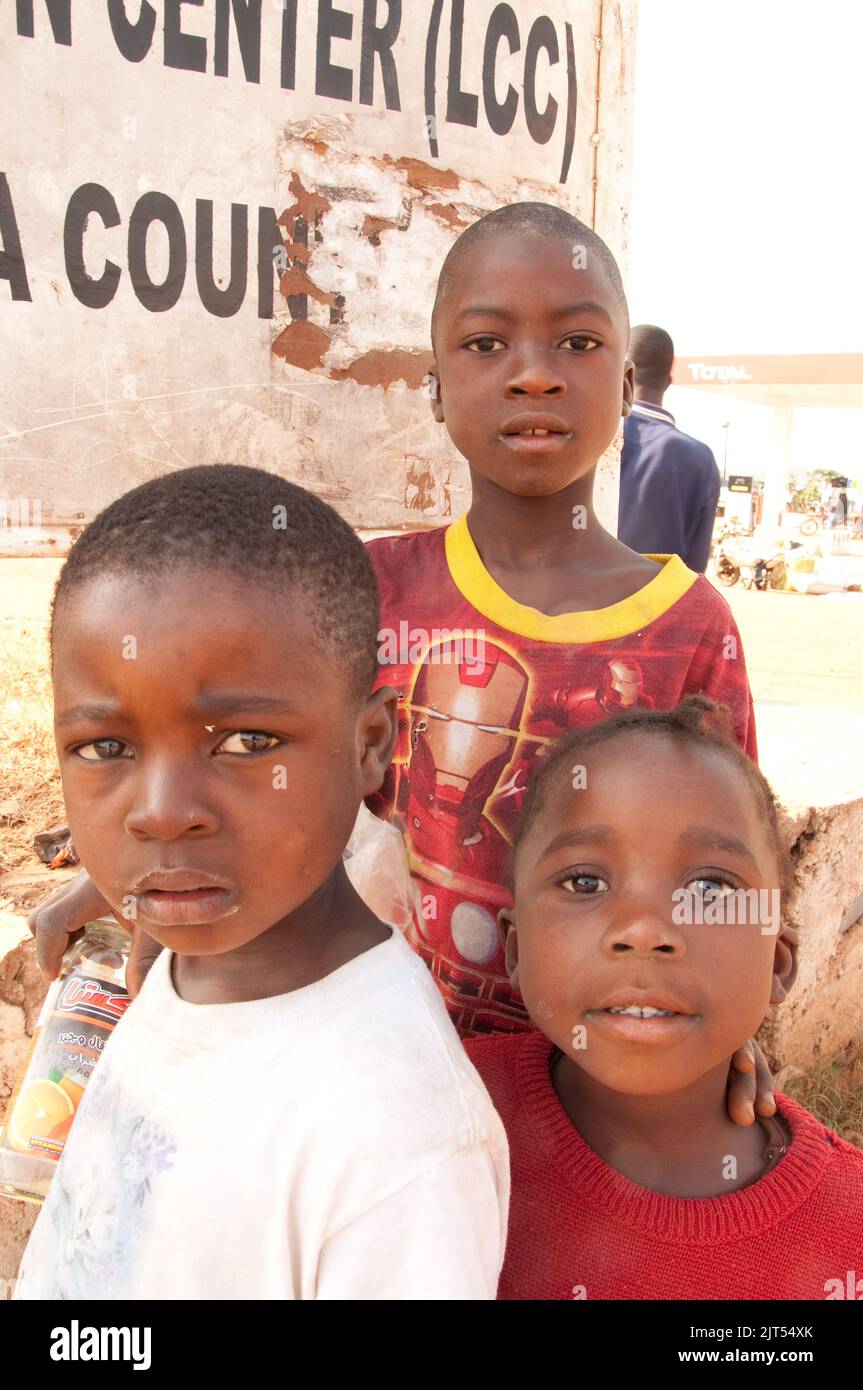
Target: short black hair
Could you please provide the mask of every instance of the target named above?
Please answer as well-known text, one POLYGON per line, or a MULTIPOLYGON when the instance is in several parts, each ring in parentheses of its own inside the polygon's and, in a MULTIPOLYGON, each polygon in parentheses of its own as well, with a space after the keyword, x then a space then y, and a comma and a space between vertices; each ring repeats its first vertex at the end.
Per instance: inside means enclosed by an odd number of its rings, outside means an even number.
POLYGON ((520 202, 501 207, 475 221, 458 237, 446 256, 439 276, 431 323, 432 341, 442 304, 450 291, 465 258, 474 248, 491 239, 518 234, 532 233, 540 236, 566 240, 596 255, 602 266, 607 279, 623 310, 627 333, 629 329, 628 305, 620 271, 612 252, 596 232, 569 212, 557 205, 540 202, 520 202))
POLYGON ((587 729, 570 731, 558 738, 538 765, 530 782, 521 814, 514 833, 509 859, 509 887, 513 886, 515 865, 519 846, 546 803, 549 791, 563 771, 570 777, 572 766, 584 766, 589 750, 614 740, 627 733, 670 734, 685 741, 709 746, 723 754, 744 774, 759 802, 780 869, 780 893, 785 902, 793 892, 793 867, 790 853, 779 832, 778 802, 764 775, 731 735, 732 717, 730 709, 701 694, 690 694, 671 710, 643 709, 621 711, 587 729))
POLYGON ((356 533, 332 508, 309 491, 260 468, 214 463, 171 472, 145 483, 119 497, 96 516, 73 545, 58 578, 51 605, 50 642, 63 618, 63 601, 77 588, 100 574, 127 574, 162 579, 173 570, 204 568, 225 571, 274 590, 288 605, 296 603, 298 594, 308 602, 310 621, 318 637, 346 672, 352 696, 360 700, 369 696, 377 669, 378 591, 369 555, 356 533))
POLYGON ((629 356, 634 363, 636 382, 651 389, 662 390, 668 387, 674 355, 673 341, 667 331, 655 325, 641 324, 633 327, 630 335, 629 356))

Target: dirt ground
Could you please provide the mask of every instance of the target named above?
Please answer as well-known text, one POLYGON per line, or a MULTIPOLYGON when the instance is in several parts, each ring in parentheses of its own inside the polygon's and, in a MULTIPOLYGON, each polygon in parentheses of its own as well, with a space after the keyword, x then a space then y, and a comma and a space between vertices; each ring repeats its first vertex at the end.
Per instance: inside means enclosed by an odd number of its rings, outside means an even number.
POLYGON ((863 717, 863 593, 805 595, 787 591, 744 590, 740 584, 720 591, 730 605, 742 637, 754 698, 758 701, 787 703, 807 708, 836 708, 863 717))
POLYGON ((10 617, 24 622, 47 621, 51 590, 63 563, 61 559, 41 559, 0 559, 0 621, 10 617))
MULTIPOLYGON (((0 560, 0 793, 0 905, 19 911, 45 893, 43 888, 25 892, 17 880, 9 881, 10 871, 41 870, 31 848, 34 834, 62 818, 62 805, 52 732, 46 627, 52 587, 62 561, 40 560, 0 560)), ((53 888, 55 879, 48 875, 48 888, 53 888)))
POLYGON ((784 804, 829 806, 863 797, 863 592, 807 595, 786 591, 745 590, 740 584, 720 591, 729 604, 740 632, 755 705, 760 764, 784 804))

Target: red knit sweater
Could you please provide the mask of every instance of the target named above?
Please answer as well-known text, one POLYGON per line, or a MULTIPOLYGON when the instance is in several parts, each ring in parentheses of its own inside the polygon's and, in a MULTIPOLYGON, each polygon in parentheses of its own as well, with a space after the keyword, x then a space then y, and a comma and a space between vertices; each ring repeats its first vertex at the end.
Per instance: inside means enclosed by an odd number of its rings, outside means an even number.
POLYGON ((793 1140, 775 1168, 752 1185, 716 1198, 682 1199, 659 1194, 634 1184, 603 1161, 575 1131, 553 1088, 548 1071, 552 1045, 542 1032, 468 1040, 465 1046, 486 1085, 507 1131, 511 1156, 512 1181, 508 1243, 497 1297, 510 1300, 631 1299, 779 1299, 812 1300, 853 1296, 857 1278, 863 1280, 863 1153, 822 1125, 802 1107, 783 1095, 776 1095, 779 1111, 791 1129, 793 1140), (830 1280, 841 1280, 844 1296, 830 1280))

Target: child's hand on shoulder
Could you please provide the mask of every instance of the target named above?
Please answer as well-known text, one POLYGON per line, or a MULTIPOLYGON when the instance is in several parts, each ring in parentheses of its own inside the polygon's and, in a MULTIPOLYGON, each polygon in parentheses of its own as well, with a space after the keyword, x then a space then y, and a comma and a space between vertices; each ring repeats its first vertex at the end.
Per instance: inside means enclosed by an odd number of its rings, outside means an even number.
MULTIPOLYGON (((753 1124, 756 1114, 768 1118, 774 1115, 777 1110, 773 1092, 773 1079, 764 1055, 755 1039, 751 1038, 733 1055, 729 1075, 727 1105, 729 1116, 735 1123, 745 1126, 753 1124)), ((792 972, 782 988, 785 994, 791 986, 797 972, 796 951, 799 944, 799 932, 786 921, 782 928, 783 937, 795 956, 792 972)))
POLYGON ((765 1057, 757 1042, 752 1037, 732 1057, 728 1083, 727 1106, 729 1117, 740 1126, 749 1126, 755 1122, 756 1113, 764 1118, 773 1116, 777 1109, 773 1093, 773 1079, 765 1057))

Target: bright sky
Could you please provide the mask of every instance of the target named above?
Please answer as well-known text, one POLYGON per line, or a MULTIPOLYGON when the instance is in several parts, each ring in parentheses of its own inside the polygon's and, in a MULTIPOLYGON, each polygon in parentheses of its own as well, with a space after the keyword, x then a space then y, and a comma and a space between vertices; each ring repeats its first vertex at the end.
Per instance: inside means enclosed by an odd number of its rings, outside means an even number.
MULTIPOLYGON (((632 323, 654 322, 668 329, 680 354, 863 352, 863 3, 851 0, 639 0, 631 246, 628 285, 632 323)), ((681 427, 706 440, 722 466, 723 421, 728 419, 728 465, 731 472, 758 472, 758 458, 774 446, 770 409, 674 387, 665 398, 681 427)), ((861 473, 860 412, 806 409, 795 416, 793 464, 800 469, 819 466, 861 473)))

